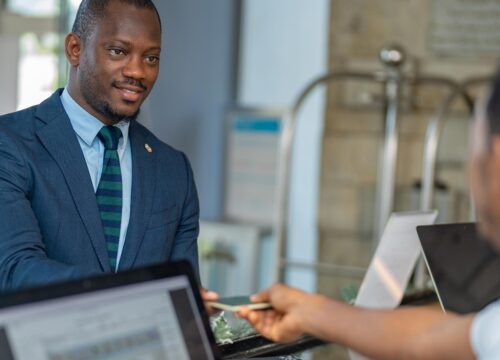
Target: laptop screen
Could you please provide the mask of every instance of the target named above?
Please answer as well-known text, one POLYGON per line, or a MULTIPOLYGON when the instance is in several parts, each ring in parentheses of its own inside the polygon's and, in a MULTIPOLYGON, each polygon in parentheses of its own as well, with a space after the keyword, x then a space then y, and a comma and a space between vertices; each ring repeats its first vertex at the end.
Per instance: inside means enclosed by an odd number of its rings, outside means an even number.
POLYGON ((80 293, 12 306, 0 309, 0 358, 4 360, 83 360, 140 359, 149 360, 172 359, 214 359, 212 346, 194 294, 188 276, 179 274, 165 278, 122 284, 118 286, 80 293))
POLYGON ((475 223, 463 223, 461 224, 448 224, 425 226, 418 226, 417 230, 425 259, 443 309, 461 313, 468 313, 477 311, 500 297, 500 255, 493 250, 485 240, 481 238, 477 232, 475 223))

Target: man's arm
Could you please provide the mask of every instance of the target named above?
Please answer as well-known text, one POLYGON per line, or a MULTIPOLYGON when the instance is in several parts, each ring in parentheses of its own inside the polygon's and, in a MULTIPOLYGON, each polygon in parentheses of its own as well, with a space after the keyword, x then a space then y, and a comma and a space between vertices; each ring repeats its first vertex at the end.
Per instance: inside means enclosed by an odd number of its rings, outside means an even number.
POLYGON ((32 181, 30 177, 30 170, 24 159, 22 150, 18 145, 14 136, 9 135, 8 130, 0 126, 0 290, 4 291, 24 287, 40 285, 51 282, 63 281, 68 279, 90 275, 82 269, 55 261, 47 258, 38 221, 32 209, 30 199, 32 191, 32 181))
POLYGON ((248 319, 255 328, 265 336, 275 341, 291 341, 306 333, 328 341, 344 345, 371 358, 380 359, 475 359, 470 343, 469 334, 473 316, 460 316, 444 313, 438 309, 422 308, 402 308, 395 310, 369 310, 351 306, 323 296, 310 294, 281 285, 276 285, 251 299, 257 301, 270 301, 275 309, 270 311, 253 311, 243 310, 240 315, 248 319))
POLYGON ((170 259, 172 261, 183 259, 189 260, 199 281, 199 272, 198 257, 197 240, 199 232, 199 205, 196 187, 194 181, 192 170, 187 158, 183 153, 183 157, 185 168, 178 171, 186 171, 187 189, 183 204, 182 204, 180 221, 176 233, 170 259))
MULTIPOLYGON (((186 172, 187 184, 187 190, 184 203, 183 204, 180 222, 176 232, 172 253, 170 260, 174 260, 187 259, 192 265, 199 284, 200 282, 198 259, 197 240, 199 232, 199 205, 197 193, 192 170, 187 157, 183 154, 186 172)), ((200 294, 204 302, 213 301, 218 301, 219 295, 215 292, 200 287, 200 294)), ((216 311, 207 306, 207 311, 210 315, 216 311)))

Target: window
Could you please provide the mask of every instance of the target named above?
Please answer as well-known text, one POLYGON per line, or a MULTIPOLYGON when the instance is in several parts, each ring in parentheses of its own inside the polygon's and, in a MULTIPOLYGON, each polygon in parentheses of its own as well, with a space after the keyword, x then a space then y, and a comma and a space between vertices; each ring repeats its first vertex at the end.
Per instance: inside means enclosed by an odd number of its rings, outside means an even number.
POLYGON ((20 55, 18 67, 18 88, 17 109, 22 109, 38 103, 49 97, 58 85, 58 48, 59 36, 55 33, 48 33, 38 36, 33 33, 24 33, 19 40, 19 49, 20 55))
POLYGON ((32 0, 28 1, 24 0, 7 0, 7 11, 21 15, 25 16, 34 17, 51 17, 55 16, 59 14, 59 8, 60 0, 32 0))
POLYGON ((12 47, 11 54, 18 54, 4 59, 4 66, 17 74, 17 78, 12 77, 9 83, 0 84, 0 91, 7 91, 11 89, 17 89, 10 98, 0 104, 0 114, 24 108, 39 103, 50 95, 57 88, 66 84, 68 70, 62 46, 65 34, 70 30, 72 24, 81 0, 3 0, 4 7, 0 9, 0 16, 8 20, 9 28, 0 31, 0 44, 3 39, 15 39, 7 44, 12 47))

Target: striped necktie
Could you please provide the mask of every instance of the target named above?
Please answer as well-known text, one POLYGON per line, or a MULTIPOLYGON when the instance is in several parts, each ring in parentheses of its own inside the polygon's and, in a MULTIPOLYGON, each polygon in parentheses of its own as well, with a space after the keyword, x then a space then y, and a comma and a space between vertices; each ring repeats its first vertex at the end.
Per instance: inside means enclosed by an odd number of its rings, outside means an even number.
POLYGON ((117 258, 121 225, 122 207, 122 178, 119 158, 117 150, 119 140, 122 135, 120 128, 112 126, 104 126, 99 132, 97 136, 103 144, 105 148, 102 173, 96 193, 97 202, 103 227, 110 264, 112 270, 116 272, 117 258))

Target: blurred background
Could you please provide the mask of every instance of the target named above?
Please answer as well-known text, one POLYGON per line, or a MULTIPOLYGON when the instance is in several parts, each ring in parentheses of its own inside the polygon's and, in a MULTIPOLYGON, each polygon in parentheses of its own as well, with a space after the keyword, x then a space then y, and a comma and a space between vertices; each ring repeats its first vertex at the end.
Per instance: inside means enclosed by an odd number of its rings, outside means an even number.
MULTIPOLYGON (((389 213, 396 211, 439 209, 439 222, 467 221, 473 218, 465 171, 471 104, 496 69, 500 46, 500 0, 156 0, 163 23, 163 47, 160 78, 143 108, 139 119, 161 139, 186 153, 192 163, 200 197, 201 213, 200 256, 204 285, 226 296, 251 293, 279 279, 299 287, 337 297, 359 285, 389 213)), ((73 19, 80 0, 0 0, 0 115, 36 104, 66 83, 67 66, 61 47, 73 19)))

